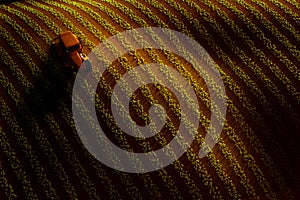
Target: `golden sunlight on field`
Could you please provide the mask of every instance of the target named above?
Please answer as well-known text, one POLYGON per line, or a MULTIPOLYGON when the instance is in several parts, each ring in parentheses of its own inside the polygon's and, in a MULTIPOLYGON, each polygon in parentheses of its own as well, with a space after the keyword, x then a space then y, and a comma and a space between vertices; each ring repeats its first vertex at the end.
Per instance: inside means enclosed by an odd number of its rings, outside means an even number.
MULTIPOLYGON (((299 199, 300 183, 300 42, 300 3, 294 0, 160 0, 74 0, 26 0, 22 1, 2 1, 0 11, 0 199, 224 199, 299 199), (138 125, 145 126, 150 123, 149 110, 154 103, 160 104, 166 111, 166 122, 160 132, 146 139, 136 138, 123 132, 115 122, 111 107, 112 90, 123 75, 141 65, 156 63, 170 67, 180 73, 195 92, 199 107, 196 135, 190 146, 180 158, 166 167, 148 173, 127 173, 113 169, 97 160, 83 145, 73 118, 72 105, 85 100, 78 98, 72 102, 72 90, 78 69, 74 65, 88 62, 83 54, 89 55, 97 45, 122 32, 143 27, 158 27, 177 31, 195 40, 210 54, 224 83, 226 95, 214 97, 226 99, 227 104, 225 121, 220 137, 210 153, 201 159, 198 155, 211 121, 212 107, 219 107, 213 101, 206 81, 184 57, 169 51, 155 48, 133 49, 112 62, 99 81, 96 92, 95 109, 99 123, 110 141, 125 151, 145 153, 153 151, 153 157, 157 158, 155 152, 173 140, 182 121, 186 126, 190 125, 181 113, 180 98, 170 89, 159 84, 147 84, 133 92, 129 105, 130 117, 138 125), (70 31, 80 39, 68 46, 77 45, 75 49, 63 47, 59 51, 61 39, 57 41, 57 47, 50 50, 51 41, 64 31, 70 31), (55 52, 64 56, 54 56, 55 52)), ((162 66, 158 71, 166 81, 183 90, 187 88, 183 82, 169 75, 162 66)), ((172 47, 185 50, 193 47, 178 41, 174 35, 172 47)), ((142 74, 136 74, 132 81, 137 83, 146 79, 142 74)), ((184 148, 185 143, 176 142, 176 148, 184 148)), ((121 162, 111 151, 111 160, 121 162)), ((218 86, 211 83, 211 90, 218 91, 218 86)), ((87 108, 80 107, 82 113, 88 113, 87 108)), ((130 43, 123 46, 131 50, 130 43)), ((183 96, 188 103, 191 97, 183 96)), ((171 148, 169 158, 175 148, 171 148)), ((208 75, 209 80, 216 78, 208 75)))

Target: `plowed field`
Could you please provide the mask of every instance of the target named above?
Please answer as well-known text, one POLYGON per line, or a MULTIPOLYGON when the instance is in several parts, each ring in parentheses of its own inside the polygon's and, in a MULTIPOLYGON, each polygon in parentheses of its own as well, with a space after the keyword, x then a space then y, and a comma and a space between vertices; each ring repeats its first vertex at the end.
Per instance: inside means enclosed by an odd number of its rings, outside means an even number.
MULTIPOLYGON (((113 1, 107 0, 25 0, 0 4, 0 195, 0 199, 217 199, 299 199, 300 183, 300 46, 300 3, 294 0, 200 0, 122 0, 113 1), (210 121, 210 110, 211 104, 209 92, 204 80, 185 59, 173 53, 156 49, 142 49, 133 51, 116 60, 106 71, 98 86, 95 107, 99 121, 109 139, 127 151, 142 152, 159 149, 172 140, 179 126, 178 101, 174 94, 166 88, 151 83, 137 90, 130 104, 130 115, 138 125, 146 125, 149 121, 148 110, 155 101, 167 109, 169 121, 158 135, 144 140, 139 140, 119 130, 113 119, 110 105, 112 89, 122 75, 141 64, 160 63, 170 66, 183 75, 195 91, 200 107, 200 119, 196 138, 189 149, 176 161, 168 166, 157 171, 145 173, 127 173, 112 169, 95 159, 84 146, 77 133, 72 115, 72 90, 77 70, 69 71, 50 52, 50 45, 53 38, 63 31, 70 30, 81 40, 84 53, 88 54, 98 45, 110 37, 127 30, 142 27, 158 27, 171 29, 187 35, 201 44, 213 59, 222 77, 226 91, 227 109, 225 124, 217 144, 207 156, 200 159, 198 154, 210 121)), ((177 47, 185 45, 177 42, 177 47)), ((136 82, 142 78, 137 76, 136 82)))

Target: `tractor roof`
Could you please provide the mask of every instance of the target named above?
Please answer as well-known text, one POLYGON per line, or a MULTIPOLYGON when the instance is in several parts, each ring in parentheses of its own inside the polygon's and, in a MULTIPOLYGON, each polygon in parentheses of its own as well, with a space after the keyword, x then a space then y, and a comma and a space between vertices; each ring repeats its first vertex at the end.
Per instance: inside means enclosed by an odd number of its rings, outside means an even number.
POLYGON ((75 45, 79 44, 79 40, 78 39, 72 32, 68 31, 61 33, 60 36, 62 41, 66 48, 68 48, 75 45))

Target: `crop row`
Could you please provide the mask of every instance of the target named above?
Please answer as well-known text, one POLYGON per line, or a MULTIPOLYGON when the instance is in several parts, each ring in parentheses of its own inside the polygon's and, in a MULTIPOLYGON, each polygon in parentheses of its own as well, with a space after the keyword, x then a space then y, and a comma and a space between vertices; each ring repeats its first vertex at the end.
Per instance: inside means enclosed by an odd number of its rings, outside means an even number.
MULTIPOLYGON (((74 11, 64 6, 62 6, 59 4, 58 4, 51 2, 53 4, 65 10, 74 16, 78 16, 76 17, 78 21, 82 22, 83 26, 84 26, 94 34, 92 35, 95 35, 100 41, 103 40, 103 36, 102 36, 101 32, 100 32, 91 24, 87 21, 86 20, 81 18, 78 12, 77 14, 76 11, 74 11)), ((120 135, 119 134, 119 138, 123 141, 124 139, 125 138, 120 135)), ((176 192, 174 187, 172 186, 169 188, 173 188, 173 192, 177 193, 179 192, 176 192)), ((165 183, 170 184, 173 182, 169 180, 165 183)), ((110 28, 113 28, 111 25, 110 28)))
MULTIPOLYGON (((19 127, 16 131, 13 127, 18 125, 13 121, 14 117, 12 113, 6 113, 10 114, 11 120, 13 124, 9 124, 12 128, 13 132, 16 136, 19 144, 22 149, 24 149, 27 158, 32 166, 33 171, 37 174, 37 178, 40 179, 41 185, 48 183, 48 181, 45 176, 45 173, 41 165, 38 161, 37 157, 31 147, 32 146, 23 134, 23 132, 19 127)), ((69 181, 65 174, 65 173, 57 159, 55 154, 51 150, 50 146, 46 146, 45 150, 47 151, 46 155, 48 155, 50 160, 61 179, 64 184, 65 190, 70 192, 75 189, 69 185, 69 181), (53 155, 53 157, 50 156, 53 155)), ((17 91, 4 75, 1 73, 3 82, 2 83, 4 88, 6 89, 16 105, 20 110, 26 109, 24 101, 20 96, 20 95, 17 91)), ((2 60, 6 65, 10 67, 9 70, 13 71, 19 67, 14 63, 12 58, 2 49, 1 56, 2 54, 2 60)), ((20 80, 21 77, 23 81, 26 81, 26 77, 25 79, 23 74, 22 76, 16 77, 20 80)), ((22 85, 26 91, 29 91, 28 85, 22 85)), ((45 138, 45 137, 37 137, 38 141, 45 138)), ((49 189, 45 188, 45 191, 49 190, 52 191, 51 185, 49 189)), ((50 193, 49 198, 52 196, 54 197, 56 196, 50 193)), ((26 117, 30 116, 28 111, 26 117)), ((71 195, 76 198, 75 194, 71 195)), ((47 187, 47 185, 44 186, 47 187)), ((26 194, 27 196, 27 191, 26 194)))
MULTIPOLYGON (((249 135, 249 129, 242 129, 244 130, 248 130, 245 132, 247 135, 247 137, 250 137, 250 141, 254 144, 253 142, 255 141, 255 146, 254 146, 256 150, 259 154, 265 154, 265 156, 263 156, 261 157, 268 167, 271 167, 272 170, 270 170, 271 173, 275 172, 276 175, 276 170, 271 166, 274 165, 267 160, 271 160, 267 157, 266 159, 266 154, 261 150, 263 149, 262 147, 259 143, 257 137, 252 134, 249 135)), ((218 54, 219 56, 219 54, 223 56, 226 55, 219 50, 212 40, 207 32, 202 31, 200 31, 204 29, 205 30, 203 26, 202 29, 197 29, 201 32, 199 33, 203 33, 206 40, 210 42, 214 48, 215 49, 217 50, 218 54)), ((198 7, 192 3, 190 5, 198 10, 198 13, 202 13, 203 12, 200 7, 198 7)), ((281 179, 278 174, 275 176, 277 180, 279 180, 281 179)), ((240 124, 244 127, 245 127, 243 122, 240 124)), ((228 60, 228 56, 226 59, 223 60, 227 61, 228 60)), ((260 123, 261 126, 265 125, 262 122, 262 124, 260 123)), ((236 108, 234 108, 232 109, 236 110, 236 108)), ((236 66, 234 65, 234 67, 238 67, 236 66)), ((254 131, 250 131, 250 133, 252 132, 254 131)), ((281 182, 282 184, 282 181, 278 181, 281 182)), ((274 89, 274 88, 275 87, 271 88, 274 89)), ((229 63, 230 65, 230 62, 229 63)), ((278 92, 279 94, 279 91, 278 92)))
MULTIPOLYGON (((83 168, 79 167, 79 165, 75 163, 73 164, 76 164, 76 168, 74 165, 74 169, 77 169, 75 170, 77 174, 79 172, 77 171, 83 168)), ((78 176, 81 177, 81 180, 84 180, 82 179, 84 174, 86 173, 82 172, 81 171, 81 175, 78 176)), ((54 127, 53 126, 49 120, 48 122, 50 127, 54 127)), ((66 141, 61 138, 59 138, 58 141, 66 141)), ((87 182, 82 185, 84 185, 88 186, 91 184, 88 184, 87 182)), ((69 182, 63 181, 64 183, 68 183, 69 182)), ((92 189, 91 188, 90 186, 88 190, 92 189)), ((74 163, 76 161, 76 159, 74 159, 74 163)), ((59 135, 62 136, 63 136, 63 134, 59 135)), ((56 166, 59 166, 57 163, 56 166)), ((58 171, 59 174, 61 171, 58 171)), ((45 116, 48 117, 50 116, 45 116)), ((66 154, 69 155, 71 154, 66 154)), ((26 89, 28 89, 27 87, 26 89)), ((62 147, 64 147, 63 145, 62 147)))
MULTIPOLYGON (((15 156, 15 152, 11 146, 6 136, 6 132, 5 134, 0 126, 0 144, 2 149, 3 155, 10 162, 10 166, 12 169, 14 174, 17 178, 22 188, 25 192, 26 197, 35 198, 36 200, 37 196, 36 193, 33 191, 31 182, 28 180, 27 175, 23 168, 22 164, 19 159, 15 156)), ((0 168, 1 172, 0 185, 5 195, 5 198, 10 199, 15 199, 18 197, 17 194, 14 194, 13 186, 9 184, 8 180, 7 180, 5 172, 1 165, 3 164, 1 162, 0 168)))
MULTIPOLYGON (((148 14, 150 15, 149 11, 148 14)), ((160 23, 162 22, 157 22, 160 23)), ((149 54, 151 55, 150 52, 149 54)), ((157 58, 156 59, 157 61, 157 58)), ((198 167, 198 169, 199 169, 199 168, 198 167)))
MULTIPOLYGON (((81 167, 77 164, 75 163, 76 159, 73 159, 72 165, 73 164, 74 164, 74 168, 79 177, 81 177, 80 181, 87 181, 89 180, 84 180, 83 177, 84 177, 86 173, 83 171, 82 167, 81 167)), ((92 189, 94 187, 91 187, 91 183, 87 182, 83 183, 83 185, 86 186, 88 191, 92 189)), ((47 145, 43 144, 43 148, 44 147, 47 149, 50 149, 51 151, 50 145, 49 147, 49 143, 48 145, 48 148, 46 148, 47 146, 47 145)), ((42 135, 42 131, 38 129, 36 131, 41 133, 42 135)), ((71 162, 72 159, 73 158, 69 158, 71 162)), ((55 155, 52 153, 54 156, 55 159, 55 155)), ((39 140, 40 142, 42 141, 40 140, 39 140)), ((96 194, 93 195, 96 196, 96 194)), ((60 141, 62 140, 57 140, 60 141)), ((66 154, 69 155, 71 154, 66 154)), ((33 42, 32 40, 31 42, 33 42)), ((36 123, 35 125, 37 125, 36 123)), ((46 140, 45 142, 47 142, 46 140)), ((63 145, 62 147, 64 147, 63 145)), ((48 39, 49 41, 49 38, 48 39)), ((50 126, 51 128, 51 125, 50 126)))
MULTIPOLYGON (((141 64, 140 62, 139 64, 141 64)), ((147 97, 148 97, 148 96, 147 95, 147 97)))
MULTIPOLYGON (((266 57, 265 53, 260 49, 256 47, 253 41, 246 37, 241 28, 234 24, 232 20, 223 12, 221 16, 224 20, 227 24, 230 20, 232 22, 228 24, 232 27, 232 30, 236 32, 239 36, 243 36, 243 38, 252 51, 254 55, 258 57, 273 73, 287 88, 294 97, 296 101, 300 101, 299 93, 292 83, 279 68, 276 64, 266 57), (224 15, 226 18, 224 19, 224 15)), ((286 66, 292 73, 296 77, 298 77, 297 72, 297 68, 290 64, 287 64, 288 59, 282 55, 281 51, 278 51, 276 47, 265 35, 256 25, 252 23, 250 19, 246 17, 246 15, 235 7, 225 2, 221 2, 240 18, 258 38, 260 38, 266 48, 270 50, 276 57, 281 57, 280 61, 283 62, 286 66)), ((213 9, 216 6, 212 5, 213 9)))
MULTIPOLYGON (((209 41, 213 48, 214 49, 217 51, 221 58, 223 58, 225 63, 229 65, 227 66, 232 66, 232 68, 233 70, 237 68, 238 70, 238 66, 234 65, 234 64, 226 54, 220 50, 220 49, 215 43, 206 31, 204 27, 199 27, 198 29, 203 36, 208 41, 209 41), (201 31, 202 30, 204 31, 201 31)), ((227 81, 231 81, 227 79, 230 78, 225 74, 224 74, 225 76, 225 80, 224 78, 225 83, 230 84, 229 86, 231 87, 234 86, 236 89, 233 91, 238 91, 240 92, 236 95, 241 95, 241 90, 237 88, 235 87, 237 86, 231 85, 233 84, 227 81)), ((243 75, 241 78, 243 77, 243 78, 248 81, 250 80, 246 79, 245 78, 242 71, 235 71, 240 73, 237 74, 240 75, 238 76, 243 75)), ((192 4, 190 5, 196 8, 196 10, 200 8, 192 4)), ((243 124, 245 123, 241 121, 240 126, 242 124, 244 128, 245 126, 243 124)), ((255 91, 259 91, 259 87, 258 89, 256 85, 255 91)), ((245 100, 246 96, 240 98, 244 100, 245 100)), ((264 102, 269 103, 265 100, 261 102, 264 103, 264 102)), ((200 13, 204 12, 201 10, 201 11, 199 10, 199 14, 200 13)), ((253 109, 248 110, 251 112, 252 111, 253 113, 253 109)), ((196 18, 195 20, 194 19, 195 23, 197 22, 196 18)), ((233 107, 234 111, 235 110, 237 109, 233 107)), ((256 136, 251 136, 251 138, 255 137, 256 136)), ((260 91, 258 94, 262 94, 260 91)), ((230 104, 229 104, 229 106, 234 106, 230 104)), ((263 125, 263 123, 260 123, 260 125, 263 125)), ((261 120, 262 120, 262 118, 258 118, 261 120)), ((222 70, 221 73, 223 74, 222 70)), ((234 117, 236 114, 235 112, 234 117)), ((255 93, 254 94, 257 96, 255 93)), ((253 84, 252 86, 254 86, 253 84)), ((255 140, 257 140, 256 138, 255 140)), ((260 144, 259 146, 261 146, 260 144)), ((259 147, 258 149, 260 149, 259 147)))
MULTIPOLYGON (((86 174, 79 171, 81 169, 77 164, 75 168, 77 173, 81 173, 81 179, 79 180, 83 181, 83 175, 86 174)), ((51 151, 50 145, 45 139, 45 143, 47 143, 47 145, 43 144, 43 147, 48 150, 49 149, 51 151), (48 147, 48 148, 45 147, 49 146, 48 147)), ((42 130, 36 129, 36 131, 40 133, 41 134, 42 134, 42 130)), ((33 126, 36 127, 37 127, 37 123, 32 122, 33 126)), ((90 185, 90 183, 89 185, 87 182, 83 184, 86 185, 88 185, 86 186, 90 185)), ((55 156, 54 153, 52 153, 54 157, 55 160, 55 156)), ((18 28, 19 31, 22 28, 18 28)), ((33 41, 29 41, 33 43, 35 42, 33 41)), ((39 142, 42 142, 42 140, 39 140, 39 142)), ((93 187, 89 187, 90 190, 93 187)), ((43 139, 46 137, 42 137, 43 139)), ((9 19, 8 16, 7 19, 9 19)), ((49 42, 49 37, 48 40, 49 42)), ((42 34, 41 32, 40 34, 42 34)), ((35 45, 37 45, 36 43, 35 45)), ((42 54, 41 56, 43 56, 42 54)), ((38 33, 39 35, 39 32, 38 33)))
MULTIPOLYGON (((80 24, 101 41, 105 40, 105 36, 79 13, 84 12, 99 23, 112 35, 119 33, 111 24, 92 9, 78 2, 63 0, 62 2, 74 6, 75 10, 60 3, 44 0, 45 4, 29 1, 32 5, 49 12, 58 19, 63 22, 66 27, 78 35, 85 45, 92 49, 97 46, 85 36, 82 31, 78 28, 58 10, 61 9, 73 16, 80 24), (80 8, 80 12, 75 11, 80 8)), ((226 39, 226 43, 245 64, 249 64, 250 68, 262 79, 286 109, 291 108, 275 85, 243 51, 237 47, 226 31, 205 11, 195 6, 197 12, 206 16, 206 20, 226 39)), ((77 175, 80 179, 90 197, 96 197, 95 187, 88 177, 84 175, 84 170, 69 144, 68 140, 61 131, 59 124, 52 115, 46 115, 45 120, 48 124, 50 129, 55 133, 56 139, 72 163, 77 175)), ((239 153, 248 164, 256 180, 269 198, 275 198, 275 195, 260 169, 255 163, 253 156, 248 153, 244 144, 232 127, 225 123, 224 133, 232 140, 239 153)), ((254 149, 263 157, 260 157, 282 188, 286 187, 258 140, 230 99, 227 96, 229 110, 248 137, 254 149)), ((251 88, 251 92, 260 100, 268 113, 278 118, 277 113, 273 113, 272 105, 268 102, 256 83, 231 61, 227 54, 223 52, 213 41, 212 46, 219 54, 225 63, 251 88)), ((238 176, 248 195, 254 197, 255 191, 236 158, 232 155, 222 136, 217 145, 225 158, 229 161, 234 173, 238 176)), ((218 66, 225 82, 248 110, 259 125, 265 128, 263 119, 237 84, 218 66)), ((172 53, 163 51, 169 60, 192 85, 196 93, 208 108, 216 105, 210 105, 209 96, 186 69, 172 53)), ((197 158, 196 154, 189 149, 187 153, 187 157, 202 178, 203 184, 207 186, 212 196, 218 199, 223 199, 217 187, 213 186, 211 177, 204 166, 197 158)), ((219 161, 213 153, 208 155, 208 159, 222 181, 232 198, 240 198, 235 186, 219 161)), ((10 25, 29 45, 34 52, 46 63, 46 55, 30 35, 6 15, 2 15, 1 19, 10 25)), ((33 73, 40 70, 33 62, 30 57, 5 29, 1 27, 1 35, 23 61, 27 63, 33 73)), ((124 146, 129 147, 123 134, 115 125, 105 106, 96 94, 96 107, 106 119, 112 131, 124 146)), ((18 10, 4 7, 2 9, 21 18, 26 23, 34 29, 48 45, 51 40, 50 36, 39 26, 26 15, 18 10)), ((173 165, 185 182, 193 196, 200 198, 201 194, 195 183, 180 161, 176 161, 173 165)), ((167 16, 180 31, 192 37, 187 28, 172 12, 156 2, 146 1, 167 16)), ((81 1, 101 10, 124 28, 129 30, 133 27, 115 12, 100 4, 84 0, 81 1)), ((28 11, 44 21, 46 25, 56 33, 60 32, 58 26, 49 17, 45 16, 38 10, 21 3, 13 3, 18 7, 28 11)), ((174 1, 168 0, 169 4, 183 15, 190 18, 192 23, 208 42, 212 40, 200 23, 174 1)), ((265 62, 282 82, 288 85, 289 91, 293 94, 295 99, 299 100, 297 90, 274 63, 269 60, 265 62)), ((145 5, 136 1, 125 1, 140 10, 161 27, 169 27, 145 5)), ((125 4, 106 1, 120 10, 140 26, 148 26, 147 22, 133 13, 125 4)), ((177 197, 182 196, 171 177, 163 168, 159 174, 171 192, 177 197)), ((30 83, 17 65, 13 63, 11 70, 27 91, 32 87, 30 83)), ((159 91, 168 103, 175 115, 181 116, 174 99, 170 98, 170 93, 163 88, 158 87, 159 91)), ((216 11, 221 18, 244 37, 245 35, 226 14, 222 13, 212 4, 204 2, 216 11)), ((135 198, 141 198, 140 194, 129 177, 123 174, 122 181, 129 186, 128 193, 136 194, 135 198)), ((147 174, 142 176, 144 183, 151 182, 148 186, 155 196, 160 196, 158 189, 147 174)), ((63 112, 65 121, 75 130, 70 112, 64 104, 60 108, 63 112)), ((24 106, 15 89, 11 85, 6 87, 17 105, 24 106)), ((297 75, 295 68, 280 52, 273 50, 274 54, 282 59, 290 71, 297 75)), ((149 88, 143 86, 142 91, 144 97, 152 103, 158 103, 151 94, 149 88)), ((266 59, 262 51, 258 50, 250 39, 245 37, 247 43, 261 59, 266 59)), ((174 78, 168 72, 160 69, 171 83, 184 93, 184 88, 174 82, 174 78)), ((138 100, 135 109, 139 114, 146 122, 148 118, 141 104, 138 100)), ((133 69, 125 57, 117 59, 127 72, 133 69)), ((42 130, 33 119, 29 117, 32 126, 36 127, 35 132, 42 138, 46 138, 42 130)), ((112 90, 103 78, 100 86, 105 92, 109 99, 112 90)), ((151 50, 147 49, 149 55, 154 61, 164 64, 157 53, 151 50)), ((209 120, 202 113, 198 112, 201 117, 200 123, 207 131, 209 120)), ((113 66, 106 70, 118 81, 121 76, 113 66)), ((142 56, 135 52, 131 52, 139 65, 147 63, 142 56)), ((171 122, 166 124, 173 136, 177 133, 175 126, 171 122)), ((268 26, 272 33, 280 38, 285 37, 270 25, 268 26)), ((165 138, 156 136, 156 141, 162 145, 166 144, 165 138)), ((12 64, 11 58, 6 54, 4 59, 7 65, 12 64)), ((198 143, 204 145, 202 136, 197 135, 196 139, 198 143)), ((134 80, 138 83, 142 83, 142 78, 135 74, 134 80)), ((109 180, 107 174, 102 177, 100 168, 97 175, 103 179, 109 180)), ((46 148, 50 147, 46 139, 40 143, 46 148)), ((146 143, 142 143, 143 148, 151 150, 150 146, 146 143)), ((286 38, 283 44, 287 46, 292 46, 286 38)), ((188 127, 190 122, 183 120, 183 124, 188 127)), ((50 148, 50 153, 55 161, 55 155, 50 148)), ((193 3, 186 1, 189 6, 194 7, 193 3)), ((236 11, 240 18, 244 19, 243 15, 236 11)), ((245 21, 249 26, 253 26, 250 21, 245 21)), ((228 8, 235 9, 228 4, 224 3, 228 8)), ((132 48, 123 42, 127 49, 132 48)), ((182 148, 187 144, 179 143, 182 148)), ((58 171, 63 174, 63 167, 58 171)), ((153 76, 150 69, 146 71, 153 76)), ((187 95, 186 102, 191 101, 187 95)), ((175 42, 176 47, 182 45, 175 42)), ((258 29, 256 34, 262 34, 258 29)), ((266 44, 271 43, 266 38, 266 44)), ((172 158, 172 148, 169 154, 172 158)), ((48 191, 53 191, 49 185, 48 191)), ((110 47, 112 52, 117 50, 110 47)), ((213 89, 218 92, 218 87, 213 89)), ((125 86, 123 90, 129 90, 125 86)), ((112 102, 118 106, 118 102, 112 102)), ((297 54, 296 50, 291 53, 297 54)), ((155 34, 150 36, 155 38, 155 34)), ((78 103, 82 99, 77 99, 78 103)), ((167 121, 172 121, 169 117, 167 121)), ((68 188, 73 187, 69 184, 68 188)), ((113 189, 108 192, 116 191, 113 189)))
MULTIPOLYGON (((129 179, 124 179, 127 180, 129 179)), ((128 185, 129 185, 129 184, 128 183, 128 185)))

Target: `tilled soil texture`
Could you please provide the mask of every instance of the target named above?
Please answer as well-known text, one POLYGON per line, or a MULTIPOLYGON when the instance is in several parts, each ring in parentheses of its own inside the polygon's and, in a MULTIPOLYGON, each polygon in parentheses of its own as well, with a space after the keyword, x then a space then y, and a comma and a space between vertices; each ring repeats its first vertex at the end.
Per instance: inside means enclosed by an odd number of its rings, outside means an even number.
MULTIPOLYGON (((205 0, 201 1, 187 0, 140 1, 132 0, 117 1, 101 0, 92 1, 88 0, 27 0, 4 2, 0 7, 0 188, 0 199, 267 199, 299 199, 300 183, 300 150, 299 146, 300 120, 300 33, 300 4, 295 1, 271 0, 251 0, 239 1, 205 0), (145 126, 150 122, 149 109, 155 103, 162 105, 167 111, 167 122, 161 131, 154 136, 146 139, 138 139, 123 132, 116 124, 111 109, 111 94, 114 87, 124 74, 143 64, 158 63, 171 67, 180 73, 188 82, 195 92, 198 101, 200 117, 196 138, 188 149, 178 160, 166 167, 156 171, 145 173, 127 173, 112 169, 98 161, 84 146, 78 135, 73 118, 72 109, 72 90, 77 71, 68 69, 50 53, 51 40, 63 31, 70 30, 81 40, 84 54, 88 54, 98 45, 107 39, 124 31, 143 27, 156 27, 167 28, 184 34, 196 40, 209 53, 222 77, 226 91, 227 109, 225 124, 217 144, 207 156, 200 159, 198 153, 209 126, 212 102, 205 80, 186 59, 172 52, 149 48, 133 50, 117 59, 107 68, 98 84, 95 107, 98 119, 106 135, 112 142, 126 151, 143 152, 153 151, 162 148, 174 138, 180 125, 181 116, 178 97, 170 89, 158 84, 149 84, 136 90, 130 101, 130 116, 138 125, 145 126)), ((181 88, 186 89, 181 83, 166 74, 164 79, 181 88)), ((187 47, 187 44, 174 42, 174 48, 187 47)), ((144 79, 142 73, 133 80, 138 82, 144 79)), ((184 147, 183 143, 177 143, 178 148, 184 147)), ((162 67, 160 73, 165 73, 162 67)))

